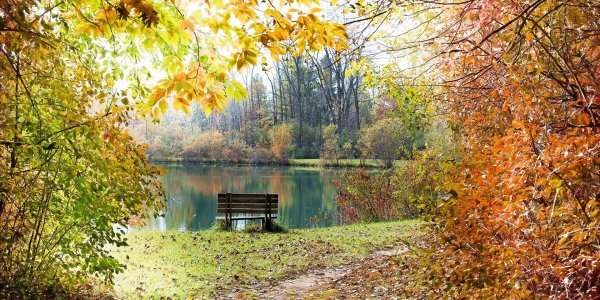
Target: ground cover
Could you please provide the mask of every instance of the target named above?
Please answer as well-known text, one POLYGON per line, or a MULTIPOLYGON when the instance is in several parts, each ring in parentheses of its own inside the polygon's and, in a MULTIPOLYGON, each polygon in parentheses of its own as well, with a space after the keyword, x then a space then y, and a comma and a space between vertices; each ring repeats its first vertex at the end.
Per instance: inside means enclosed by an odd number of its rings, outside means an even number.
POLYGON ((129 246, 112 250, 112 254, 128 265, 125 272, 117 275, 115 279, 114 295, 118 298, 130 299, 171 297, 176 298, 214 297, 220 293, 227 292, 234 286, 249 287, 264 281, 277 281, 309 270, 332 267, 365 257, 379 249, 400 244, 405 240, 421 234, 422 222, 417 220, 362 224, 325 228, 297 230, 276 234, 212 231, 190 232, 131 232, 128 237, 129 246))

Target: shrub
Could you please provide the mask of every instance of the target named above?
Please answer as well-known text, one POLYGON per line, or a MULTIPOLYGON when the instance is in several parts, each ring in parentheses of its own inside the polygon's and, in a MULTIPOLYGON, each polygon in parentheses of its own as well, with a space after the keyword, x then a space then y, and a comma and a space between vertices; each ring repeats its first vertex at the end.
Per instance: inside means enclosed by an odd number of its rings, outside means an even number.
POLYGON ((240 138, 248 145, 252 147, 269 148, 271 144, 271 140, 269 134, 269 130, 260 126, 252 125, 253 126, 242 127, 239 132, 240 138))
POLYGON ((265 232, 272 233, 285 233, 289 232, 289 229, 285 226, 274 221, 272 222, 272 226, 270 229, 268 228, 264 231, 260 222, 253 222, 249 223, 244 227, 243 231, 247 233, 260 233, 265 232))
POLYGON ((292 126, 288 124, 282 124, 272 128, 269 132, 269 134, 271 141, 271 148, 274 155, 277 160, 282 161, 288 161, 289 155, 294 149, 292 133, 292 126))
POLYGON ((340 190, 340 194, 335 198, 341 213, 345 221, 350 222, 388 220, 410 217, 414 216, 412 209, 403 213, 400 203, 394 194, 395 189, 392 180, 392 171, 386 171, 381 174, 369 174, 364 168, 359 168, 355 170, 344 174, 341 179, 333 182, 340 190))
POLYGON ((215 231, 230 231, 230 228, 226 226, 226 223, 224 219, 215 219, 210 229, 210 230, 215 231))
POLYGON ((159 136, 155 138, 151 140, 152 141, 148 144, 148 148, 147 155, 151 157, 155 157, 162 156, 164 152, 165 146, 165 144, 162 137, 159 136))
POLYGON ((188 126, 183 126, 178 124, 174 124, 168 119, 164 119, 159 124, 139 122, 132 124, 128 127, 132 137, 140 144, 148 144, 148 150, 147 154, 153 158, 160 159, 170 158, 179 155, 184 149, 186 145, 189 145, 195 141, 200 132, 198 129, 191 128, 188 126))
POLYGON ((217 131, 207 131, 198 136, 190 145, 185 147, 182 154, 186 159, 209 160, 220 160, 224 147, 225 143, 225 136, 221 133, 217 131))
POLYGON ((248 148, 246 144, 242 141, 238 140, 233 140, 232 142, 228 142, 223 150, 222 159, 231 162, 242 162, 246 160, 248 153, 248 148))
POLYGON ((422 151, 415 152, 414 159, 399 167, 376 174, 370 174, 362 168, 342 175, 341 180, 335 181, 336 186, 341 190, 336 200, 344 219, 349 222, 413 218, 422 214, 432 215, 437 211, 441 199, 447 196, 440 183, 452 167, 453 163, 452 150, 440 147, 429 147, 422 151))
POLYGON ((410 143, 410 136, 402 123, 398 120, 393 119, 384 119, 377 122, 370 127, 363 130, 360 137, 359 143, 363 157, 376 159, 381 161, 385 166, 390 167, 393 165, 393 161, 401 157, 400 152, 402 148, 405 144, 410 143))
POLYGON ((424 214, 428 216, 437 211, 441 199, 447 196, 446 191, 442 190, 441 182, 453 165, 453 157, 447 153, 453 153, 448 149, 437 147, 429 147, 421 151, 416 151, 413 155, 413 159, 394 170, 394 175, 392 181, 396 189, 394 193, 394 197, 402 200, 398 202, 402 207, 402 211, 409 212, 413 215, 424 214))
POLYGON ((274 221, 273 220, 272 227, 269 231, 269 232, 274 233, 285 233, 289 232, 289 231, 288 227, 278 222, 274 221))
MULTIPOLYGON (((318 157, 320 152, 321 146, 321 139, 322 131, 319 127, 314 127, 304 124, 302 134, 302 147, 298 149, 294 152, 296 158, 313 158, 318 157)), ((296 131, 294 136, 297 136, 300 132, 296 131)))
MULTIPOLYGON (((81 283, 90 275, 112 283, 114 274, 122 271, 124 266, 110 255, 105 246, 126 246, 124 229, 133 217, 143 217, 164 207, 162 189, 156 177, 162 172, 150 163, 144 155, 145 149, 138 145, 118 127, 122 124, 116 119, 97 121, 89 117, 82 108, 82 114, 74 116, 83 120, 90 120, 88 124, 55 136, 44 147, 59 155, 39 158, 37 148, 21 148, 15 155, 17 164, 12 169, 0 167, 0 252, 0 299, 28 299, 45 298, 44 293, 51 295, 62 289, 81 283)), ((65 124, 65 110, 57 110, 40 121, 40 137, 48 136, 65 124)), ((1 166, 10 166, 7 161, 6 151, 0 150, 1 166)), ((69 93, 67 98, 85 99, 85 95, 78 96, 69 93)), ((43 86, 31 85, 42 90, 43 86)))
POLYGON ((249 162, 253 164, 269 164, 273 162, 274 161, 274 157, 273 153, 270 149, 260 148, 254 148, 250 151, 249 156, 249 162))
POLYGON ((336 125, 331 124, 324 128, 322 137, 323 139, 323 144, 321 149, 320 156, 321 164, 324 165, 338 164, 340 156, 340 150, 338 136, 337 131, 338 129, 336 125))
POLYGON ((345 142, 342 147, 342 153, 344 158, 350 159, 354 158, 354 146, 351 142, 347 141, 349 142, 345 142))

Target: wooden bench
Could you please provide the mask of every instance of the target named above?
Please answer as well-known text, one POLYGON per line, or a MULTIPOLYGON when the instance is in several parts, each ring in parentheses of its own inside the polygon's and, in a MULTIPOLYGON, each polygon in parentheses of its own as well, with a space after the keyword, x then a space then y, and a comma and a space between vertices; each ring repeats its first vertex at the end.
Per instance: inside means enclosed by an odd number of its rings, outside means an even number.
POLYGON ((233 220, 245 220, 260 219, 263 230, 272 230, 272 219, 277 218, 278 208, 278 194, 243 194, 225 193, 223 194, 218 194, 217 203, 217 214, 226 214, 223 216, 218 216, 217 219, 225 220, 225 225, 230 229, 233 220), (233 216, 234 214, 238 214, 238 216, 233 216))

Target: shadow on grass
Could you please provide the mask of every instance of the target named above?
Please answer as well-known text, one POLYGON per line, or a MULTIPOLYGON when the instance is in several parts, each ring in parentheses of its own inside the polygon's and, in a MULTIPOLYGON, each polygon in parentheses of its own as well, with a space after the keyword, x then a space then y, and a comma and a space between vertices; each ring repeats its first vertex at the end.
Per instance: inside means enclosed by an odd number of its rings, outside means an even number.
MULTIPOLYGON (((251 223, 246 225, 240 232, 251 233, 286 233, 290 230, 284 225, 274 221, 273 220, 271 228, 268 228, 264 231, 260 223, 251 223)), ((213 224, 210 230, 219 232, 232 231, 237 231, 232 228, 227 226, 225 220, 221 219, 217 219, 213 224)))

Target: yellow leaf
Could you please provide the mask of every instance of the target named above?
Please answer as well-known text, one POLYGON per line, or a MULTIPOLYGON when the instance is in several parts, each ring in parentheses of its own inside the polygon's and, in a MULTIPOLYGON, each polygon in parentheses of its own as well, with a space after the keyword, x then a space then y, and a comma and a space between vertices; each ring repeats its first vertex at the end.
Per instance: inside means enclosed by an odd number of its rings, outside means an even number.
POLYGON ((526 31, 525 37, 528 42, 534 41, 532 40, 535 38, 535 34, 534 36, 533 32, 529 31, 527 33, 526 31))
POLYGON ((230 80, 226 86, 226 95, 231 99, 233 99, 237 101, 242 101, 242 100, 247 98, 247 92, 243 85, 239 82, 234 80, 230 80))
POLYGON ((166 100, 162 99, 164 100, 162 100, 158 103, 159 107, 160 110, 162 114, 166 113, 167 109, 168 109, 168 105, 166 100))
POLYGON ((166 93, 166 89, 161 88, 156 90, 148 97, 147 107, 153 107, 158 101, 164 97, 166 93))

